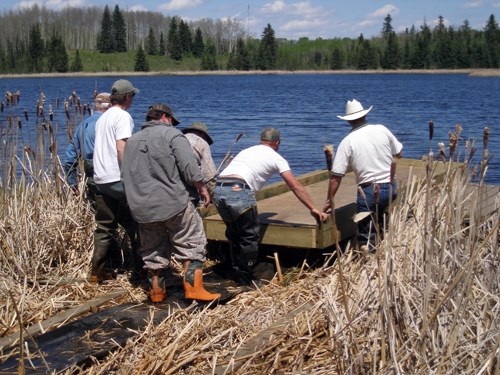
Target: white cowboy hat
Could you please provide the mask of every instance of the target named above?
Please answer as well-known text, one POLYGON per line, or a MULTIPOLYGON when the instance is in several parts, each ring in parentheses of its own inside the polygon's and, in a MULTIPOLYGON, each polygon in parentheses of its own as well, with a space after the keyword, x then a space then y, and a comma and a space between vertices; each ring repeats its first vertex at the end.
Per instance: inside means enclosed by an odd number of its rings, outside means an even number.
POLYGON ((360 102, 359 102, 355 99, 351 100, 353 101, 347 101, 346 108, 346 115, 344 116, 336 116, 339 118, 343 120, 350 121, 358 119, 363 117, 367 115, 369 111, 374 107, 372 106, 366 110, 363 109, 363 107, 360 102))

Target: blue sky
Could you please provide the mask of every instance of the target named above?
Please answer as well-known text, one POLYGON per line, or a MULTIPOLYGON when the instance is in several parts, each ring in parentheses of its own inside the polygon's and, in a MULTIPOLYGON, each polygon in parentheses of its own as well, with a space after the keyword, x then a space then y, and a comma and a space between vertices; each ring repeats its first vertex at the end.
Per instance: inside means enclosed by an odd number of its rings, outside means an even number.
POLYGON ((391 14, 393 27, 397 31, 402 31, 414 25, 418 28, 424 21, 432 28, 440 14, 444 19, 447 26, 460 27, 466 19, 473 29, 482 29, 490 15, 494 14, 498 23, 500 12, 500 0, 342 0, 249 0, 245 1, 233 0, 119 0, 114 2, 94 0, 45 0, 41 1, 29 0, 1 0, 0 11, 39 4, 54 9, 60 9, 67 6, 108 5, 112 9, 116 3, 123 10, 147 10, 161 12, 166 15, 177 15, 188 21, 202 18, 223 19, 230 18, 240 20, 252 36, 259 37, 267 23, 271 24, 278 38, 296 39, 303 36, 311 38, 357 37, 362 33, 367 39, 380 33, 386 14, 391 14))

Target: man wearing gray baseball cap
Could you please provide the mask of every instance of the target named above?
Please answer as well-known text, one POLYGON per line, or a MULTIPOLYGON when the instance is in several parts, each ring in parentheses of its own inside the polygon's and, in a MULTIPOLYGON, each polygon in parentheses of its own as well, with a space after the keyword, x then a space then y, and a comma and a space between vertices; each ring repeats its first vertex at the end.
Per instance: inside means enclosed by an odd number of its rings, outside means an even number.
POLYGON ((128 206, 120 174, 120 169, 126 141, 130 138, 133 132, 134 122, 127 109, 131 107, 134 96, 141 91, 135 87, 128 80, 120 79, 113 83, 110 96, 111 106, 98 120, 96 124, 96 130, 93 161, 94 165, 94 180, 99 194, 96 195, 96 211, 95 215, 96 227, 94 234, 94 249, 91 267, 91 281, 100 282, 112 278, 112 274, 107 266, 113 241, 113 235, 119 224, 124 228, 131 242, 132 248, 132 257, 136 274, 140 274, 143 264, 142 260, 138 253, 139 246, 137 225, 133 219, 128 206))

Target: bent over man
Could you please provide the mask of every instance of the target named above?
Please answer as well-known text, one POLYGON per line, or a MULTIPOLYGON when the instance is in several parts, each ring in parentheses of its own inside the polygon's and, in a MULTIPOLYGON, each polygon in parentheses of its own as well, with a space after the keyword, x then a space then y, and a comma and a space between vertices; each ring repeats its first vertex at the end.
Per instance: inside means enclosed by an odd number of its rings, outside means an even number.
POLYGON ((185 298, 203 301, 213 301, 221 296, 204 290, 202 265, 205 260, 206 239, 201 218, 190 199, 185 183, 195 186, 201 199, 206 206, 210 201, 209 193, 203 182, 203 177, 188 140, 175 126, 179 123, 169 106, 159 103, 151 106, 141 130, 129 138, 125 147, 122 169, 122 177, 128 202, 133 216, 138 223, 141 241, 140 253, 147 269, 150 282, 149 296, 152 302, 163 302, 166 297, 166 292, 164 272, 170 263, 172 252, 176 252, 176 258, 184 262, 184 282, 185 298))
POLYGON ((220 174, 217 179, 214 196, 214 203, 219 213, 226 225, 226 236, 230 245, 230 252, 234 278, 241 284, 248 285, 261 272, 260 268, 266 268, 264 263, 258 265, 260 226, 255 195, 274 174, 279 174, 302 204, 309 209, 311 215, 318 220, 325 221, 327 216, 315 207, 309 195, 303 186, 295 177, 290 168, 288 163, 278 152, 281 140, 279 130, 271 127, 263 130, 260 137, 260 144, 248 148, 241 151, 220 174))

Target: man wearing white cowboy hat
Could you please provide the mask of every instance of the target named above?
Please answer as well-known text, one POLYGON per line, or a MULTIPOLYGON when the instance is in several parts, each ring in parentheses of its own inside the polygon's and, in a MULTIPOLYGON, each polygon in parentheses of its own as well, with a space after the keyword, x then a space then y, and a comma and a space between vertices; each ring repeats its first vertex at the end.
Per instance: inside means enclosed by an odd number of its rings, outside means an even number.
POLYGON ((374 250, 376 235, 383 233, 379 229, 384 222, 384 214, 390 203, 396 197, 397 189, 395 182, 395 170, 396 166, 394 158, 400 158, 403 146, 391 132, 384 125, 376 124, 369 124, 366 117, 373 107, 366 109, 356 99, 348 101, 346 105, 346 115, 337 117, 348 122, 352 128, 350 133, 342 140, 337 149, 331 169, 332 175, 324 208, 325 212, 333 207, 330 200, 334 197, 341 183, 342 178, 351 168, 355 175, 358 186, 357 193, 357 213, 365 213, 357 223, 357 236, 358 244, 362 250, 374 250))

